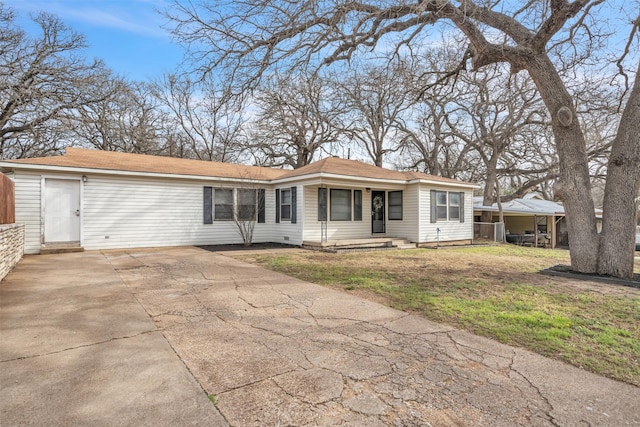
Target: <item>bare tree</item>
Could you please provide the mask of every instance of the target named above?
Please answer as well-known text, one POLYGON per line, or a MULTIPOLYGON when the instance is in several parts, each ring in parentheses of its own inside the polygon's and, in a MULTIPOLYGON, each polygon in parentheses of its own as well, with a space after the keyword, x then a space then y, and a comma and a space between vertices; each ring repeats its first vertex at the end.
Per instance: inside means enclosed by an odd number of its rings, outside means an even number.
POLYGON ((396 126, 402 137, 400 167, 424 172, 429 174, 451 178, 458 178, 475 181, 479 178, 477 164, 480 163, 473 151, 473 147, 465 143, 462 139, 458 138, 452 126, 458 126, 458 106, 454 103, 458 99, 459 91, 456 85, 438 85, 430 88, 427 94, 421 90, 420 99, 411 110, 411 114, 403 120, 397 122, 396 126))
POLYGON ((420 113, 406 122, 419 124, 418 128, 402 127, 407 143, 405 149, 414 164, 424 164, 433 174, 484 182, 483 203, 490 206, 498 198, 496 182, 500 179, 510 180, 512 196, 552 181, 557 175, 557 161, 549 161, 550 156, 544 154, 553 146, 538 136, 548 129, 546 111, 533 82, 524 75, 510 75, 503 64, 492 64, 472 74, 464 70, 449 71, 460 64, 463 53, 452 46, 459 46, 463 42, 454 39, 445 41, 437 48, 429 49, 414 58, 414 81, 411 85, 420 100, 412 110, 420 113), (522 186, 514 186, 516 179, 522 186), (524 176, 536 178, 522 180, 524 176))
POLYGON ((332 154, 334 145, 339 141, 341 136, 339 116, 341 109, 325 79, 318 75, 297 74, 276 75, 269 78, 256 92, 254 100, 258 115, 253 123, 254 128, 247 146, 249 150, 264 157, 262 164, 273 166, 289 166, 299 168, 312 162, 319 151, 332 154))
POLYGON ((146 154, 161 155, 165 154, 163 128, 169 125, 165 123, 164 114, 150 94, 147 86, 141 83, 129 83, 121 79, 114 77, 104 81, 100 87, 94 87, 95 91, 101 90, 105 93, 100 101, 78 107, 77 111, 73 118, 68 125, 70 135, 68 139, 72 140, 74 145, 85 146, 101 150, 128 152, 146 154))
POLYGON ((89 62, 80 54, 85 45, 84 37, 67 27, 53 15, 41 13, 32 19, 39 26, 41 33, 38 39, 28 37, 22 29, 16 26, 14 11, 0 2, 0 159, 57 154, 67 141, 59 138, 68 123, 77 119, 77 109, 101 100, 105 93, 92 89, 101 81, 110 78, 110 74, 100 61, 89 62))
POLYGON ((236 207, 233 215, 233 219, 237 230, 243 241, 243 246, 251 246, 253 243, 253 239, 255 227, 259 221, 263 222, 265 220, 259 216, 264 215, 265 197, 265 189, 248 186, 241 186, 235 189, 236 199, 236 207))
POLYGON ((153 84, 153 94, 169 113, 170 122, 166 124, 174 128, 172 142, 179 142, 184 152, 197 159, 202 160, 225 162, 231 162, 237 160, 239 147, 243 145, 243 133, 242 129, 245 121, 240 104, 224 87, 220 88, 213 80, 208 78, 198 81, 194 81, 186 75, 169 74, 153 84))
MULTIPOLYGON (((620 118, 620 111, 618 103, 622 96, 625 88, 618 85, 611 84, 610 77, 593 74, 581 78, 576 84, 574 89, 578 118, 584 131, 592 183, 597 187, 604 189, 607 173, 607 166, 612 144, 615 139, 620 118)), ((602 207, 602 198, 597 202, 597 206, 602 207)))
POLYGON ((525 128, 522 134, 515 138, 502 154, 500 164, 497 172, 502 178, 501 186, 504 190, 499 199, 503 201, 507 201, 524 196, 527 192, 535 191, 541 194, 545 199, 554 200, 555 196, 553 189, 555 181, 558 177, 558 160, 551 129, 548 125, 525 128))
MULTIPOLYGON (((363 54, 365 49, 379 54, 376 47, 392 55, 398 55, 421 42, 429 27, 448 20, 469 42, 468 52, 474 70, 500 61, 508 63, 513 74, 525 69, 534 82, 549 112, 559 161, 559 175, 554 192, 564 201, 567 219, 573 270, 629 277, 633 274, 633 239, 636 210, 636 199, 640 185, 640 84, 636 78, 630 89, 622 115, 607 167, 603 229, 598 236, 590 186, 588 160, 584 133, 576 114, 574 99, 563 79, 565 73, 587 63, 591 56, 603 47, 605 19, 598 19, 608 5, 601 0, 553 0, 520 4, 496 2, 490 5, 485 2, 443 0, 383 3, 376 1, 352 2, 282 2, 274 0, 235 1, 227 5, 175 1, 171 17, 175 25, 174 34, 186 43, 201 47, 192 54, 206 72, 216 68, 224 69, 240 88, 249 88, 257 83, 265 71, 278 67, 305 64, 330 63, 363 54)), ((636 43, 640 17, 630 18, 631 34, 617 61, 618 68, 613 72, 627 78, 639 67, 625 68, 636 43)))
MULTIPOLYGON (((463 140, 478 153, 485 170, 483 204, 490 205, 501 195, 495 193, 500 172, 504 167, 505 153, 515 145, 526 148, 540 146, 540 140, 537 135, 544 132, 547 125, 544 108, 536 90, 526 77, 519 75, 504 75, 499 64, 486 67, 478 72, 472 74, 462 73, 460 77, 466 87, 465 91, 469 96, 455 101, 470 127, 465 129, 453 128, 458 137, 463 140)), ((532 162, 520 169, 526 169, 538 160, 538 154, 531 154, 520 158, 520 165, 532 162)), ((488 222, 491 218, 483 218, 482 221, 488 222)))
POLYGON ((398 131, 398 126, 402 124, 402 116, 412 105, 411 88, 406 86, 407 71, 404 62, 393 62, 389 67, 376 65, 367 67, 363 70, 352 71, 347 78, 341 77, 337 92, 343 101, 345 108, 344 120, 346 133, 367 153, 371 161, 377 166, 382 167, 383 163, 387 156, 400 150, 402 138, 398 131))
POLYGON ((482 179, 484 171, 477 168, 481 162, 471 145, 467 145, 464 140, 458 138, 451 128, 451 124, 457 125, 456 111, 457 107, 453 104, 454 95, 450 88, 440 87, 437 95, 422 100, 416 105, 410 118, 396 125, 402 137, 400 158, 397 166, 401 169, 417 170, 433 175, 456 179, 463 179, 471 181, 482 179))

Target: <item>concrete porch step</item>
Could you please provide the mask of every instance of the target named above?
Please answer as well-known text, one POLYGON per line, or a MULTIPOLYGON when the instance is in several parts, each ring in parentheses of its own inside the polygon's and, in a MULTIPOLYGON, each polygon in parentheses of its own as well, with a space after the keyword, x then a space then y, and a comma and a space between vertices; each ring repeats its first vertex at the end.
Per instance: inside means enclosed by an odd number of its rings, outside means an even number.
POLYGON ((372 249, 390 249, 394 248, 403 249, 415 249, 417 245, 406 239, 385 237, 376 237, 378 238, 360 239, 331 240, 326 242, 308 241, 303 242, 303 246, 310 249, 330 251, 354 250, 363 249, 361 250, 372 249))
POLYGON ((66 253, 79 252, 83 252, 84 248, 80 244, 79 242, 65 242, 63 243, 53 243, 45 244, 41 245, 40 252, 41 255, 52 254, 66 253))
POLYGON ((413 243, 406 239, 393 239, 391 242, 391 246, 395 248, 402 249, 414 249, 417 247, 415 243, 413 243))
POLYGON ((394 246, 395 248, 400 249, 416 249, 417 247, 418 246, 414 243, 407 243, 405 244, 399 244, 394 246))

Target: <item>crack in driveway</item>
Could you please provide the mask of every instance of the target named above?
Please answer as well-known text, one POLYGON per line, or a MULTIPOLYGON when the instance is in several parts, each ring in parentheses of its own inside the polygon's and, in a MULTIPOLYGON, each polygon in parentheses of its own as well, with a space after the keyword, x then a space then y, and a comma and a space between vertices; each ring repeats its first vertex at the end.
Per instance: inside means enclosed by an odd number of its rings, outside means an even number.
MULTIPOLYGON (((334 290, 324 288, 261 269, 221 255, 190 248, 172 252, 173 262, 155 259, 153 255, 139 254, 134 258, 143 266, 118 269, 119 274, 140 303, 154 320, 176 353, 208 394, 216 394, 218 408, 231 425, 321 424, 422 425, 563 425, 586 421, 597 425, 615 399, 601 399, 600 411, 584 410, 578 401, 598 394, 598 390, 579 390, 567 381, 557 381, 551 386, 564 391, 565 398, 540 387, 541 381, 553 382, 552 372, 560 366, 576 375, 587 375, 598 384, 605 381, 618 391, 617 397, 638 403, 637 388, 595 376, 532 354, 550 372, 535 378, 513 362, 522 351, 334 290), (563 405, 572 409, 555 413, 563 405)), ((618 416, 619 425, 640 423, 637 413, 618 416)))

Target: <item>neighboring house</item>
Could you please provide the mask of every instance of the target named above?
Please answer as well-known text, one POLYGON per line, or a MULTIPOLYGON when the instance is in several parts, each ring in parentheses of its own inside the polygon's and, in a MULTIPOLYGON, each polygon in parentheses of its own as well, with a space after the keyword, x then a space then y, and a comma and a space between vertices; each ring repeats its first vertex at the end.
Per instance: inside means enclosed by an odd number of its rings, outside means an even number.
MULTIPOLYGON (((536 194, 531 194, 523 198, 514 199, 510 201, 502 203, 502 207, 506 232, 508 241, 510 236, 530 236, 536 234, 548 236, 548 242, 552 248, 560 246, 565 247, 569 245, 565 214, 563 205, 554 201, 546 200, 536 194)), ((497 204, 484 207, 482 197, 474 197, 474 219, 479 222, 483 211, 489 211, 493 213, 492 222, 498 222, 499 212, 497 204)), ((596 210, 596 215, 601 219, 601 211, 596 210)))
POLYGON ((26 225, 25 254, 39 253, 41 249, 64 245, 95 249, 165 246, 234 244, 243 243, 233 218, 234 213, 258 211, 252 242, 272 242, 296 245, 327 245, 337 241, 381 237, 405 239, 418 245, 469 243, 473 240, 472 190, 478 187, 474 184, 412 172, 397 172, 350 160, 327 158, 296 170, 289 170, 124 153, 68 148, 65 156, 0 161, 0 170, 15 181, 16 221, 26 225))

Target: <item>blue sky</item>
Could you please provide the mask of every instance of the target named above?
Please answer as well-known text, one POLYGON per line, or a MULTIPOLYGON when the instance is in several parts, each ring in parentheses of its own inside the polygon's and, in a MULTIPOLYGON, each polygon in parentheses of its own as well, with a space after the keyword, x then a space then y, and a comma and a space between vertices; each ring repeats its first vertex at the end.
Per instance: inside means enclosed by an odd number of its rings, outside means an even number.
MULTIPOLYGON (((165 10, 169 5, 171 0, 0 0, 18 12, 21 25, 28 30, 38 30, 33 26, 28 26, 30 13, 36 13, 42 10, 58 15, 68 26, 85 35, 89 47, 85 52, 88 57, 102 58, 110 69, 131 80, 148 80, 175 70, 179 65, 183 56, 183 49, 176 43, 172 42, 170 34, 163 27, 168 21, 156 10, 165 10)), ((613 0, 602 9, 608 14, 612 25, 620 24, 616 19, 623 15, 630 15, 636 10, 637 0, 613 0)), ((628 35, 626 26, 623 32, 614 37, 612 43, 618 44, 616 54, 618 54, 628 35)))
POLYGON ((183 49, 171 40, 170 34, 161 27, 166 23, 166 18, 157 13, 155 9, 164 9, 169 3, 164 0, 4 0, 5 4, 18 12, 20 25, 30 33, 37 29, 28 24, 29 14, 44 11, 57 15, 69 26, 86 37, 89 47, 85 52, 88 57, 102 58, 110 69, 130 80, 148 80, 159 76, 164 72, 175 71, 182 59, 183 49))

